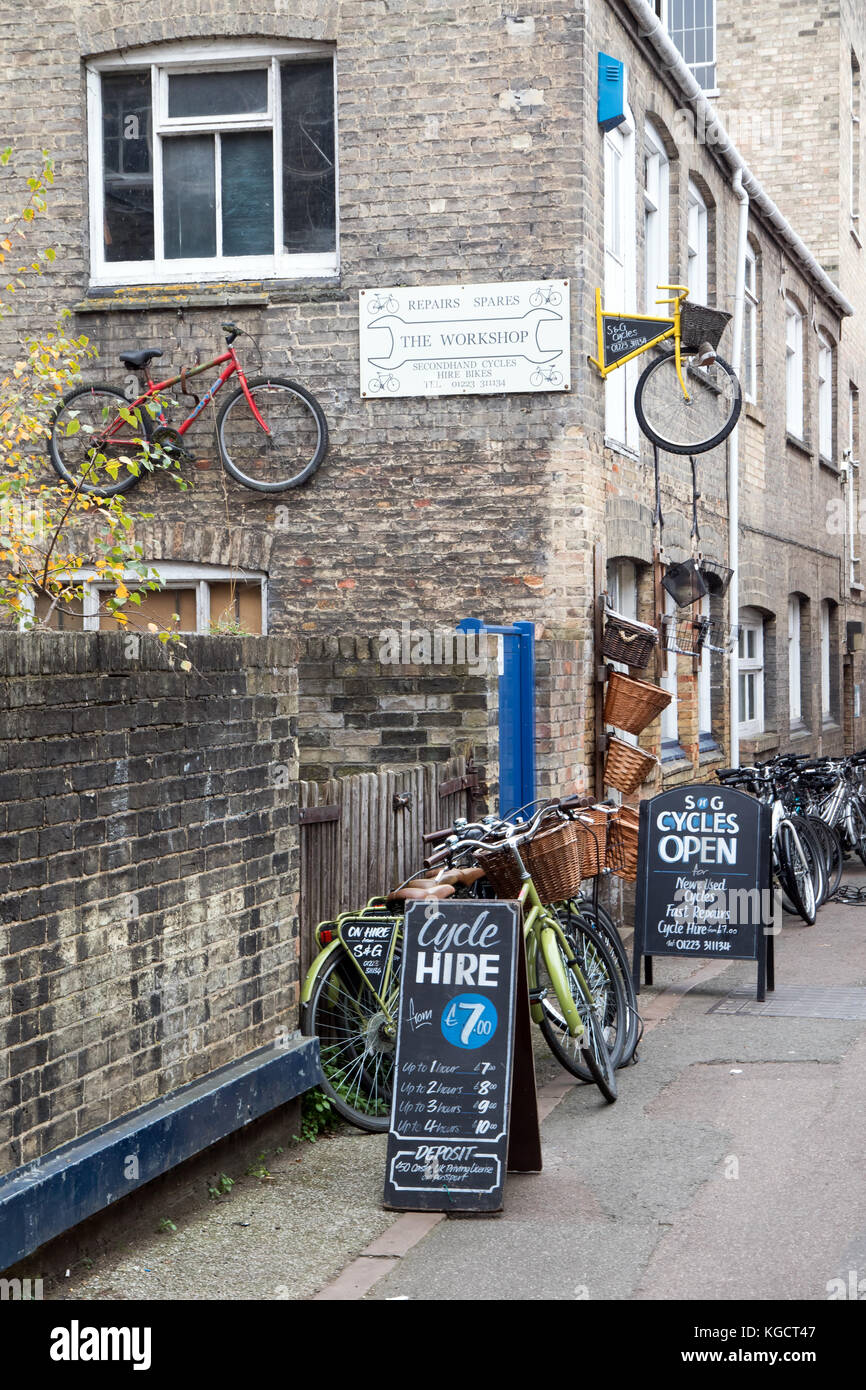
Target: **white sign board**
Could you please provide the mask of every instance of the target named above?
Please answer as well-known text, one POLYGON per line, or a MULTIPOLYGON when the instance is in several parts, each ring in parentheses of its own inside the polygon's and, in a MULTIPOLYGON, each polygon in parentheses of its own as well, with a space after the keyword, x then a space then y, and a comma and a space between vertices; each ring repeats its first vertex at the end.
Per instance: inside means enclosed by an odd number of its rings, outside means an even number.
POLYGON ((360 393, 364 398, 565 391, 570 387, 569 281, 529 281, 504 283, 388 288, 360 291, 360 393))

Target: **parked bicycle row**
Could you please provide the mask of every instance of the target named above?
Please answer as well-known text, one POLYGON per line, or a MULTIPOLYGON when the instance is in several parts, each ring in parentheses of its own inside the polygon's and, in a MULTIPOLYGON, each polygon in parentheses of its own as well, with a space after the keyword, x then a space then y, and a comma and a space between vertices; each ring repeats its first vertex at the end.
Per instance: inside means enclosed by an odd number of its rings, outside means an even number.
POLYGON ((808 925, 814 924, 819 907, 838 893, 846 857, 857 856, 866 866, 866 799, 861 782, 866 771, 866 750, 849 756, 809 758, 788 753, 748 767, 718 769, 716 776, 722 784, 749 792, 771 808, 774 875, 786 910, 797 913, 808 925))
POLYGON ((367 1130, 387 1130, 391 1105, 402 952, 402 914, 408 902, 456 897, 515 900, 522 906, 531 1013, 553 1054, 573 1076, 598 1086, 608 1103, 617 1099, 616 1070, 635 1060, 641 1029, 629 961, 616 925, 597 897, 599 877, 609 869, 633 880, 637 870, 637 812, 571 797, 532 804, 506 818, 486 816, 473 824, 461 817, 450 827, 426 836, 428 855, 418 873, 358 911, 318 925, 315 935, 320 951, 307 976, 302 995, 302 1031, 319 1038, 325 1090, 340 1115, 367 1130), (361 918, 366 924, 374 916, 383 924, 371 958, 360 960, 353 948, 361 918))

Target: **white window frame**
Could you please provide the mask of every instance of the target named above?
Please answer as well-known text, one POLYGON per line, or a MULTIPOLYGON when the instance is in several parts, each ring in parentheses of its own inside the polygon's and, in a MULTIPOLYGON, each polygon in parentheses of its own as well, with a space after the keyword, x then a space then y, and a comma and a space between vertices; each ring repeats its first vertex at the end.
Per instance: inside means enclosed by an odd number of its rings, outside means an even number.
MULTIPOLYGON (((339 215, 335 213, 335 251, 288 255, 276 250, 282 245, 282 140, 276 94, 279 89, 279 64, 289 58, 335 58, 333 45, 275 40, 271 41, 188 42, 142 48, 132 53, 95 60, 87 66, 88 139, 91 282, 95 287, 131 284, 159 284, 208 280, 334 277, 339 267, 339 215), (230 129, 270 129, 273 134, 274 220, 274 255, 165 259, 164 252, 162 138, 171 131, 212 133, 216 127, 230 129), (149 68, 151 72, 153 146, 152 163, 153 185, 154 252, 153 261, 106 261, 104 254, 103 215, 103 185, 102 76, 121 71, 142 71, 149 68), (268 67, 268 113, 214 118, 169 118, 167 99, 169 74, 257 68, 268 67)), ((339 162, 335 137, 336 210, 339 206, 339 162)), ((334 79, 335 127, 337 94, 335 62, 334 79)), ((217 233, 220 237, 220 209, 217 205, 217 233)))
POLYGON ((803 725, 802 702, 802 604, 799 595, 791 594, 788 601, 788 670, 789 692, 789 720, 791 728, 803 725))
MULTIPOLYGON (((698 724, 699 744, 701 738, 713 741, 712 710, 712 653, 705 644, 701 650, 698 673, 698 724)), ((701 598, 700 605, 701 617, 708 619, 710 615, 710 597, 708 593, 701 598)))
POLYGON ((832 722, 833 717, 831 688, 831 603, 827 599, 821 601, 820 612, 821 691, 821 705, 822 723, 832 722))
MULTIPOLYGON (((679 744, 678 713, 678 655, 676 651, 670 650, 667 644, 671 639, 669 625, 664 623, 665 647, 660 687, 672 696, 671 701, 661 714, 661 737, 662 749, 679 744)), ((664 608, 665 616, 676 622, 677 606, 672 596, 665 589, 664 608)))
POLYGON ((656 316, 666 311, 655 302, 664 292, 659 292, 659 285, 670 283, 669 256, 670 232, 670 163, 662 139, 654 126, 648 121, 645 126, 644 181, 645 285, 646 312, 656 316))
MULTIPOLYGON (((637 569, 635 563, 626 557, 609 560, 607 567, 607 579, 608 599, 611 607, 623 617, 637 621, 637 569)), ((638 736, 620 729, 617 734, 622 740, 637 746, 638 736)), ((629 669, 626 663, 610 662, 612 669, 628 675, 629 669)))
POLYGON ((849 201, 851 230, 857 241, 861 244, 860 211, 861 154, 861 69, 856 53, 851 50, 851 72, 849 142, 849 156, 850 178, 849 201))
POLYGON ((705 12, 709 8, 711 15, 711 25, 704 24, 699 26, 693 23, 681 31, 672 31, 671 26, 673 18, 671 0, 655 0, 654 8, 656 13, 665 26, 672 41, 704 91, 705 95, 718 95, 717 78, 716 5, 716 0, 705 0, 705 12), (710 32, 712 57, 699 63, 693 61, 687 56, 688 46, 685 42, 678 42, 676 35, 682 33, 684 41, 686 34, 694 35, 698 28, 710 32))
POLYGON ((709 224, 707 204, 697 185, 689 179, 688 188, 688 257, 687 280, 691 299, 695 302, 706 305, 708 297, 709 269, 709 224))
POLYGON ((745 286, 743 386, 745 399, 754 404, 757 400, 758 361, 757 345, 758 339, 758 253, 751 244, 747 244, 745 260, 745 286))
MULTIPOLYGON (((262 616, 261 621, 261 635, 268 635, 268 577, 263 572, 185 562, 163 561, 153 562, 144 560, 144 564, 160 578, 162 590, 196 588, 196 633, 207 635, 210 630, 210 587, 212 583, 229 582, 258 584, 261 589, 262 616)), ((72 583, 83 584, 83 631, 95 631, 100 629, 100 593, 110 594, 115 589, 94 568, 86 567, 69 572, 69 578, 72 583)), ((21 626, 25 626, 27 617, 33 618, 35 607, 32 594, 25 595, 21 626)), ((123 574, 124 582, 130 587, 142 587, 139 575, 132 570, 123 574)))
POLYGON ((860 467, 857 436, 859 424, 859 388, 849 380, 848 401, 848 440, 847 457, 843 465, 847 487, 847 516, 849 572, 849 584, 852 589, 862 589, 859 566, 861 562, 860 547, 860 467))
POLYGON ((752 717, 744 720, 745 702, 740 698, 740 711, 739 732, 742 737, 750 737, 763 733, 765 723, 764 692, 764 620, 757 610, 747 608, 740 611, 738 643, 738 676, 753 677, 754 705, 752 717), (748 655, 748 633, 754 634, 753 653, 748 655))
POLYGON ((803 344, 803 315, 796 303, 788 297, 785 301, 786 325, 786 424, 787 432, 802 441, 804 434, 804 398, 803 385, 804 367, 803 344))
MULTIPOLYGON (((626 121, 604 134, 603 161, 604 183, 604 264, 605 268, 604 301, 607 309, 614 312, 632 312, 637 299, 636 272, 636 223, 635 128, 634 120, 626 102, 626 121)), ((611 374, 604 383, 605 399, 605 445, 639 457, 640 434, 634 407, 638 362, 632 361, 611 374)))
POLYGON ((833 461, 833 432, 834 346, 827 333, 819 328, 818 335, 818 419, 819 455, 828 461, 833 461))

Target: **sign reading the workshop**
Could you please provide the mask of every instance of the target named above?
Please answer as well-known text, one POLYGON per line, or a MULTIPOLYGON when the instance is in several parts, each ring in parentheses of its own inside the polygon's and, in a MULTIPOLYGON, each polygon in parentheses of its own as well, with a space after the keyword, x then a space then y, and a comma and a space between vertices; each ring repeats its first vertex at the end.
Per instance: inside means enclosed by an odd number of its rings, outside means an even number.
POLYGON ((410 902, 405 915, 400 1002, 384 1201, 386 1207, 417 1210, 493 1211, 501 1209, 508 1145, 513 1059, 518 950, 522 948, 516 904, 475 899, 410 902))
POLYGON ((565 280, 519 282, 362 290, 359 297, 360 335, 360 393, 363 398, 564 391, 570 389, 569 281, 565 280))
POLYGON ((774 905, 771 889, 770 810, 745 793, 720 785, 688 785, 641 802, 635 916, 635 973, 637 978, 640 956, 709 957, 763 961, 766 933, 772 930, 774 905))

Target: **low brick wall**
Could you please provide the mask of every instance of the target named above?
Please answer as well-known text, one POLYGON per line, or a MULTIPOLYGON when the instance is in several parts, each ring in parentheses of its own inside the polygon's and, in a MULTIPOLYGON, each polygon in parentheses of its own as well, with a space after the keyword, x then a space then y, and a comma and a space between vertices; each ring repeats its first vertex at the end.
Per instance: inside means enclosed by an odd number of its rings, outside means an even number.
MULTIPOLYGON (((299 751, 301 776, 312 781, 422 762, 445 762, 453 755, 471 753, 494 798, 498 783, 498 672, 494 640, 484 661, 474 646, 469 647, 470 660, 412 664, 418 636, 404 644, 395 637, 392 650, 386 637, 347 636, 306 639, 299 660, 299 751)), ((439 654, 430 634, 431 657, 439 654)))
POLYGON ((0 635, 0 918, 0 1173, 9 1171, 265 1044, 297 1021, 297 677, 293 643, 287 638, 190 638, 171 669, 159 640, 121 634, 0 635), (182 658, 193 662, 189 674, 177 669, 182 658))

